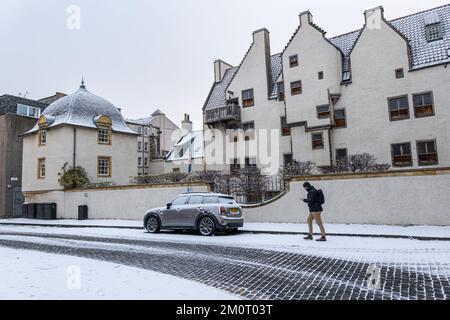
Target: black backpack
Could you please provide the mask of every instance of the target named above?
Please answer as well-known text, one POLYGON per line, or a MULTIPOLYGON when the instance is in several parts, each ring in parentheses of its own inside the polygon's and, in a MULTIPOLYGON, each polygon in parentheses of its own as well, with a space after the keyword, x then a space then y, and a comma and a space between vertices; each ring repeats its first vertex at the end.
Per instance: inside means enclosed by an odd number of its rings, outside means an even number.
POLYGON ((318 190, 317 191, 316 198, 317 202, 321 205, 325 204, 325 197, 323 192, 324 191, 320 189, 318 190))

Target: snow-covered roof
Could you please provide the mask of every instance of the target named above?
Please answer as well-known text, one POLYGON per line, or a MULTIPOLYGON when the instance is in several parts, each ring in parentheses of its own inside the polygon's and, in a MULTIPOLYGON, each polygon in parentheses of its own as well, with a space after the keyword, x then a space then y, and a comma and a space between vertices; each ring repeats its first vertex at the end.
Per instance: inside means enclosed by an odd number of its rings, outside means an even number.
MULTIPOLYGON (((227 70, 222 80, 214 84, 209 97, 205 105, 205 109, 212 109, 226 105, 226 90, 232 81, 239 67, 234 67, 227 70)), ((281 53, 271 56, 271 66, 272 90, 270 94, 270 99, 278 96, 278 90, 277 81, 282 71, 282 64, 281 53)))
MULTIPOLYGON (((112 130, 116 132, 135 134, 127 125, 123 117, 118 108, 106 100, 89 92, 83 84, 79 89, 72 94, 64 97, 54 102, 47 107, 42 114, 45 118, 53 120, 48 125, 49 128, 61 125, 68 125, 85 127, 90 128, 96 128, 95 119, 99 116, 108 116, 112 122, 112 130)), ((36 132, 39 128, 37 123, 27 134, 36 132)))
POLYGON ((150 125, 151 123, 154 119, 154 117, 146 117, 148 118, 132 119, 125 119, 126 122, 130 124, 146 126, 150 125))
MULTIPOLYGON (((450 4, 442 6, 389 21, 390 24, 408 40, 411 48, 411 55, 412 69, 417 69, 423 67, 450 61, 447 51, 450 47, 450 4), (428 42, 426 36, 426 25, 440 22, 442 27, 443 39, 438 41, 428 42)), ((328 39, 342 51, 345 57, 344 72, 350 71, 350 66, 349 55, 355 44, 362 29, 328 39)))
MULTIPOLYGON (((442 6, 389 21, 392 26, 408 40, 411 48, 411 55, 412 69, 416 69, 441 63, 450 62, 448 50, 450 49, 450 4, 442 6), (426 25, 440 22, 444 39, 438 41, 428 42, 426 38, 426 33, 425 29, 426 25)), ((226 105, 226 90, 239 67, 234 67, 226 72, 222 81, 214 84, 205 105, 205 109, 211 109, 226 105)), ((362 30, 361 29, 327 39, 334 45, 342 51, 344 58, 343 73, 347 73, 351 70, 350 61, 350 54, 356 43, 362 30)), ((278 87, 276 82, 282 72, 282 63, 281 54, 272 55, 272 92, 270 96, 271 99, 276 98, 278 93, 278 87)))
POLYGON ((180 139, 173 147, 167 156, 165 161, 176 161, 193 159, 202 158, 204 157, 204 151, 203 142, 204 140, 203 131, 194 131, 190 132, 182 137, 180 139))

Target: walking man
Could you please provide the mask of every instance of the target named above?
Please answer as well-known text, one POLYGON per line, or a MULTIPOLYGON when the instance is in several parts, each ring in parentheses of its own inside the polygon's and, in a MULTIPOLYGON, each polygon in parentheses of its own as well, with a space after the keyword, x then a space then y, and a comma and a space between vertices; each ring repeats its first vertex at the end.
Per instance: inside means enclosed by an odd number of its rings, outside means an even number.
POLYGON ((327 241, 326 236, 326 232, 323 224, 321 215, 323 211, 322 204, 324 204, 324 196, 322 190, 316 190, 309 182, 305 182, 303 186, 308 193, 307 198, 302 201, 308 204, 309 210, 310 212, 307 220, 309 231, 309 235, 303 239, 308 240, 313 240, 313 221, 315 220, 319 227, 321 232, 321 237, 315 241, 325 242, 327 241))

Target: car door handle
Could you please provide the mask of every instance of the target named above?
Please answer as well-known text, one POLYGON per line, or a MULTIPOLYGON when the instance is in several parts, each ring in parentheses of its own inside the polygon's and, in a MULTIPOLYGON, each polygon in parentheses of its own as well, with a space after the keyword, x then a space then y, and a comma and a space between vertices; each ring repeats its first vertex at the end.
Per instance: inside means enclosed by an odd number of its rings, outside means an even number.
POLYGON ((182 210, 179 208, 177 208, 176 211, 179 212, 182 210))

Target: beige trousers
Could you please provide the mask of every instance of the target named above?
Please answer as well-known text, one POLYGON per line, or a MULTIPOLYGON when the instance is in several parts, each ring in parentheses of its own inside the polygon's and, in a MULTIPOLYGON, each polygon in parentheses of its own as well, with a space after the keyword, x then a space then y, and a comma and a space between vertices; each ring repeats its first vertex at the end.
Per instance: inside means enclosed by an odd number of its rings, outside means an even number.
POLYGON ((322 220, 321 215, 323 214, 320 212, 310 212, 310 214, 308 216, 307 221, 310 235, 313 235, 313 221, 315 220, 320 229, 321 235, 322 237, 326 237, 326 233, 322 220))

